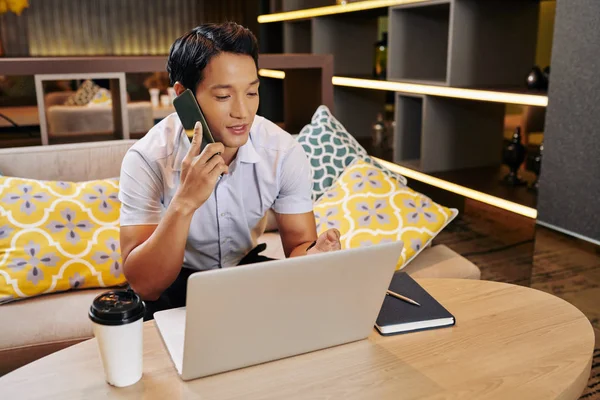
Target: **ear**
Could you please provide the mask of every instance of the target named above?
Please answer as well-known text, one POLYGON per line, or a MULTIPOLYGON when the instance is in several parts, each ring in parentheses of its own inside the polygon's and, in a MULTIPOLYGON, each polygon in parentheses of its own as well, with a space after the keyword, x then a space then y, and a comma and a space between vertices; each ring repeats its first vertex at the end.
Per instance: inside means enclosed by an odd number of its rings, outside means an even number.
POLYGON ((175 91, 177 96, 181 95, 186 89, 181 83, 177 81, 174 85, 173 87, 175 91))

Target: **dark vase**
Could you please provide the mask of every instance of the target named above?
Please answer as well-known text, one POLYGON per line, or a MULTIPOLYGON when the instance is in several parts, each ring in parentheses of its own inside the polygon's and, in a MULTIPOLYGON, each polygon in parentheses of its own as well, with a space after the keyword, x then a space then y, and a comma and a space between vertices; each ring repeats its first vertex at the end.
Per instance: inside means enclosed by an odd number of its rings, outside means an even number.
MULTIPOLYGON (((547 90, 548 86, 548 80, 544 74, 544 73, 538 66, 534 66, 527 77, 527 85, 528 89, 533 90, 547 90)), ((549 73, 549 67, 548 69, 548 75, 549 73)))
POLYGON ((517 127, 510 142, 503 151, 502 162, 510 168, 509 172, 502 180, 503 183, 512 186, 518 186, 526 184, 518 175, 519 168, 524 161, 526 156, 526 150, 521 141, 521 128, 517 127))

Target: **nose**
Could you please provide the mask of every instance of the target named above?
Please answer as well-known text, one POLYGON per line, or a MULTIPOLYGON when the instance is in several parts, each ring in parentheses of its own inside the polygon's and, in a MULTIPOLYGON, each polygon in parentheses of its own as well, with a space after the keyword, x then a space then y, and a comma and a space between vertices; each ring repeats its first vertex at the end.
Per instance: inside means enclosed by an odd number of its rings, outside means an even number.
POLYGON ((237 100, 233 102, 230 112, 231 117, 237 119, 244 120, 248 118, 250 114, 248 104, 247 106, 245 96, 240 96, 237 100))

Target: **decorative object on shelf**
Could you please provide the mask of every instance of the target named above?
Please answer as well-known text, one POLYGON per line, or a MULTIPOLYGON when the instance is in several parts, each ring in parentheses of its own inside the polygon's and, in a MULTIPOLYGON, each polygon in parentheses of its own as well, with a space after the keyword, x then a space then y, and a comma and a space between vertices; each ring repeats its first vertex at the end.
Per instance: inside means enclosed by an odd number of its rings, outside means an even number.
POLYGON ((384 32, 382 36, 382 40, 375 43, 374 48, 374 55, 373 78, 385 80, 387 75, 387 69, 386 71, 387 61, 388 39, 388 33, 384 32))
POLYGON ((527 77, 527 87, 531 90, 538 90, 543 91, 548 89, 549 78, 550 68, 549 66, 542 71, 539 66, 535 65, 532 69, 527 77))
POLYGON ((384 142, 386 134, 386 128, 382 113, 378 113, 376 121, 372 128, 372 146, 375 150, 381 148, 384 142))
POLYGON ((521 132, 521 128, 517 127, 509 144, 503 151, 502 162, 510 168, 510 172, 502 179, 502 182, 511 186, 518 186, 526 184, 518 175, 518 169, 524 161, 526 156, 526 148, 522 143, 521 132))
POLYGON ((544 76, 546 81, 546 87, 547 89, 549 85, 550 73, 550 66, 546 66, 548 67, 544 68, 543 73, 544 76))
POLYGON ((156 88, 153 88, 149 89, 149 91, 150 96, 152 105, 154 108, 159 107, 160 101, 159 102, 160 93, 160 89, 156 88))
POLYGON ((21 15, 24 9, 29 7, 28 0, 0 0, 0 15, 6 13, 10 11, 19 16, 21 15))
POLYGON ((170 100, 170 103, 172 106, 173 102, 173 101, 177 96, 175 89, 172 87, 168 87, 167 90, 167 92, 169 96, 170 100))
POLYGON ((168 95, 161 95, 160 98, 160 103, 162 107, 168 107, 171 105, 170 98, 168 95))
POLYGON ((526 169, 533 172, 537 176, 534 182, 530 184, 528 188, 533 191, 538 192, 538 184, 541 171, 541 166, 543 150, 543 141, 539 147, 538 152, 528 157, 527 162, 526 169))

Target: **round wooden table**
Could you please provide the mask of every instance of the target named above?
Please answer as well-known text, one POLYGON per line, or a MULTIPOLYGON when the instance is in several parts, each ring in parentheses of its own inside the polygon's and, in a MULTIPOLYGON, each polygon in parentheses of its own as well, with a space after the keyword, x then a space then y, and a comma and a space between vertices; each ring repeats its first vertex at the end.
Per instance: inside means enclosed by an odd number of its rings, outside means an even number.
POLYGON ((141 381, 127 388, 114 388, 105 383, 96 341, 92 339, 50 355, 10 373, 0 379, 1 397, 9 399, 95 399, 99 398, 130 399, 305 399, 309 398, 360 399, 577 399, 586 386, 590 372, 594 343, 594 334, 588 319, 572 305, 552 295, 525 287, 486 281, 442 279, 420 279, 420 283, 457 318, 455 327, 383 337, 374 331, 369 339, 311 353, 187 382, 180 381, 152 321, 146 323, 144 330, 144 374, 141 381))

